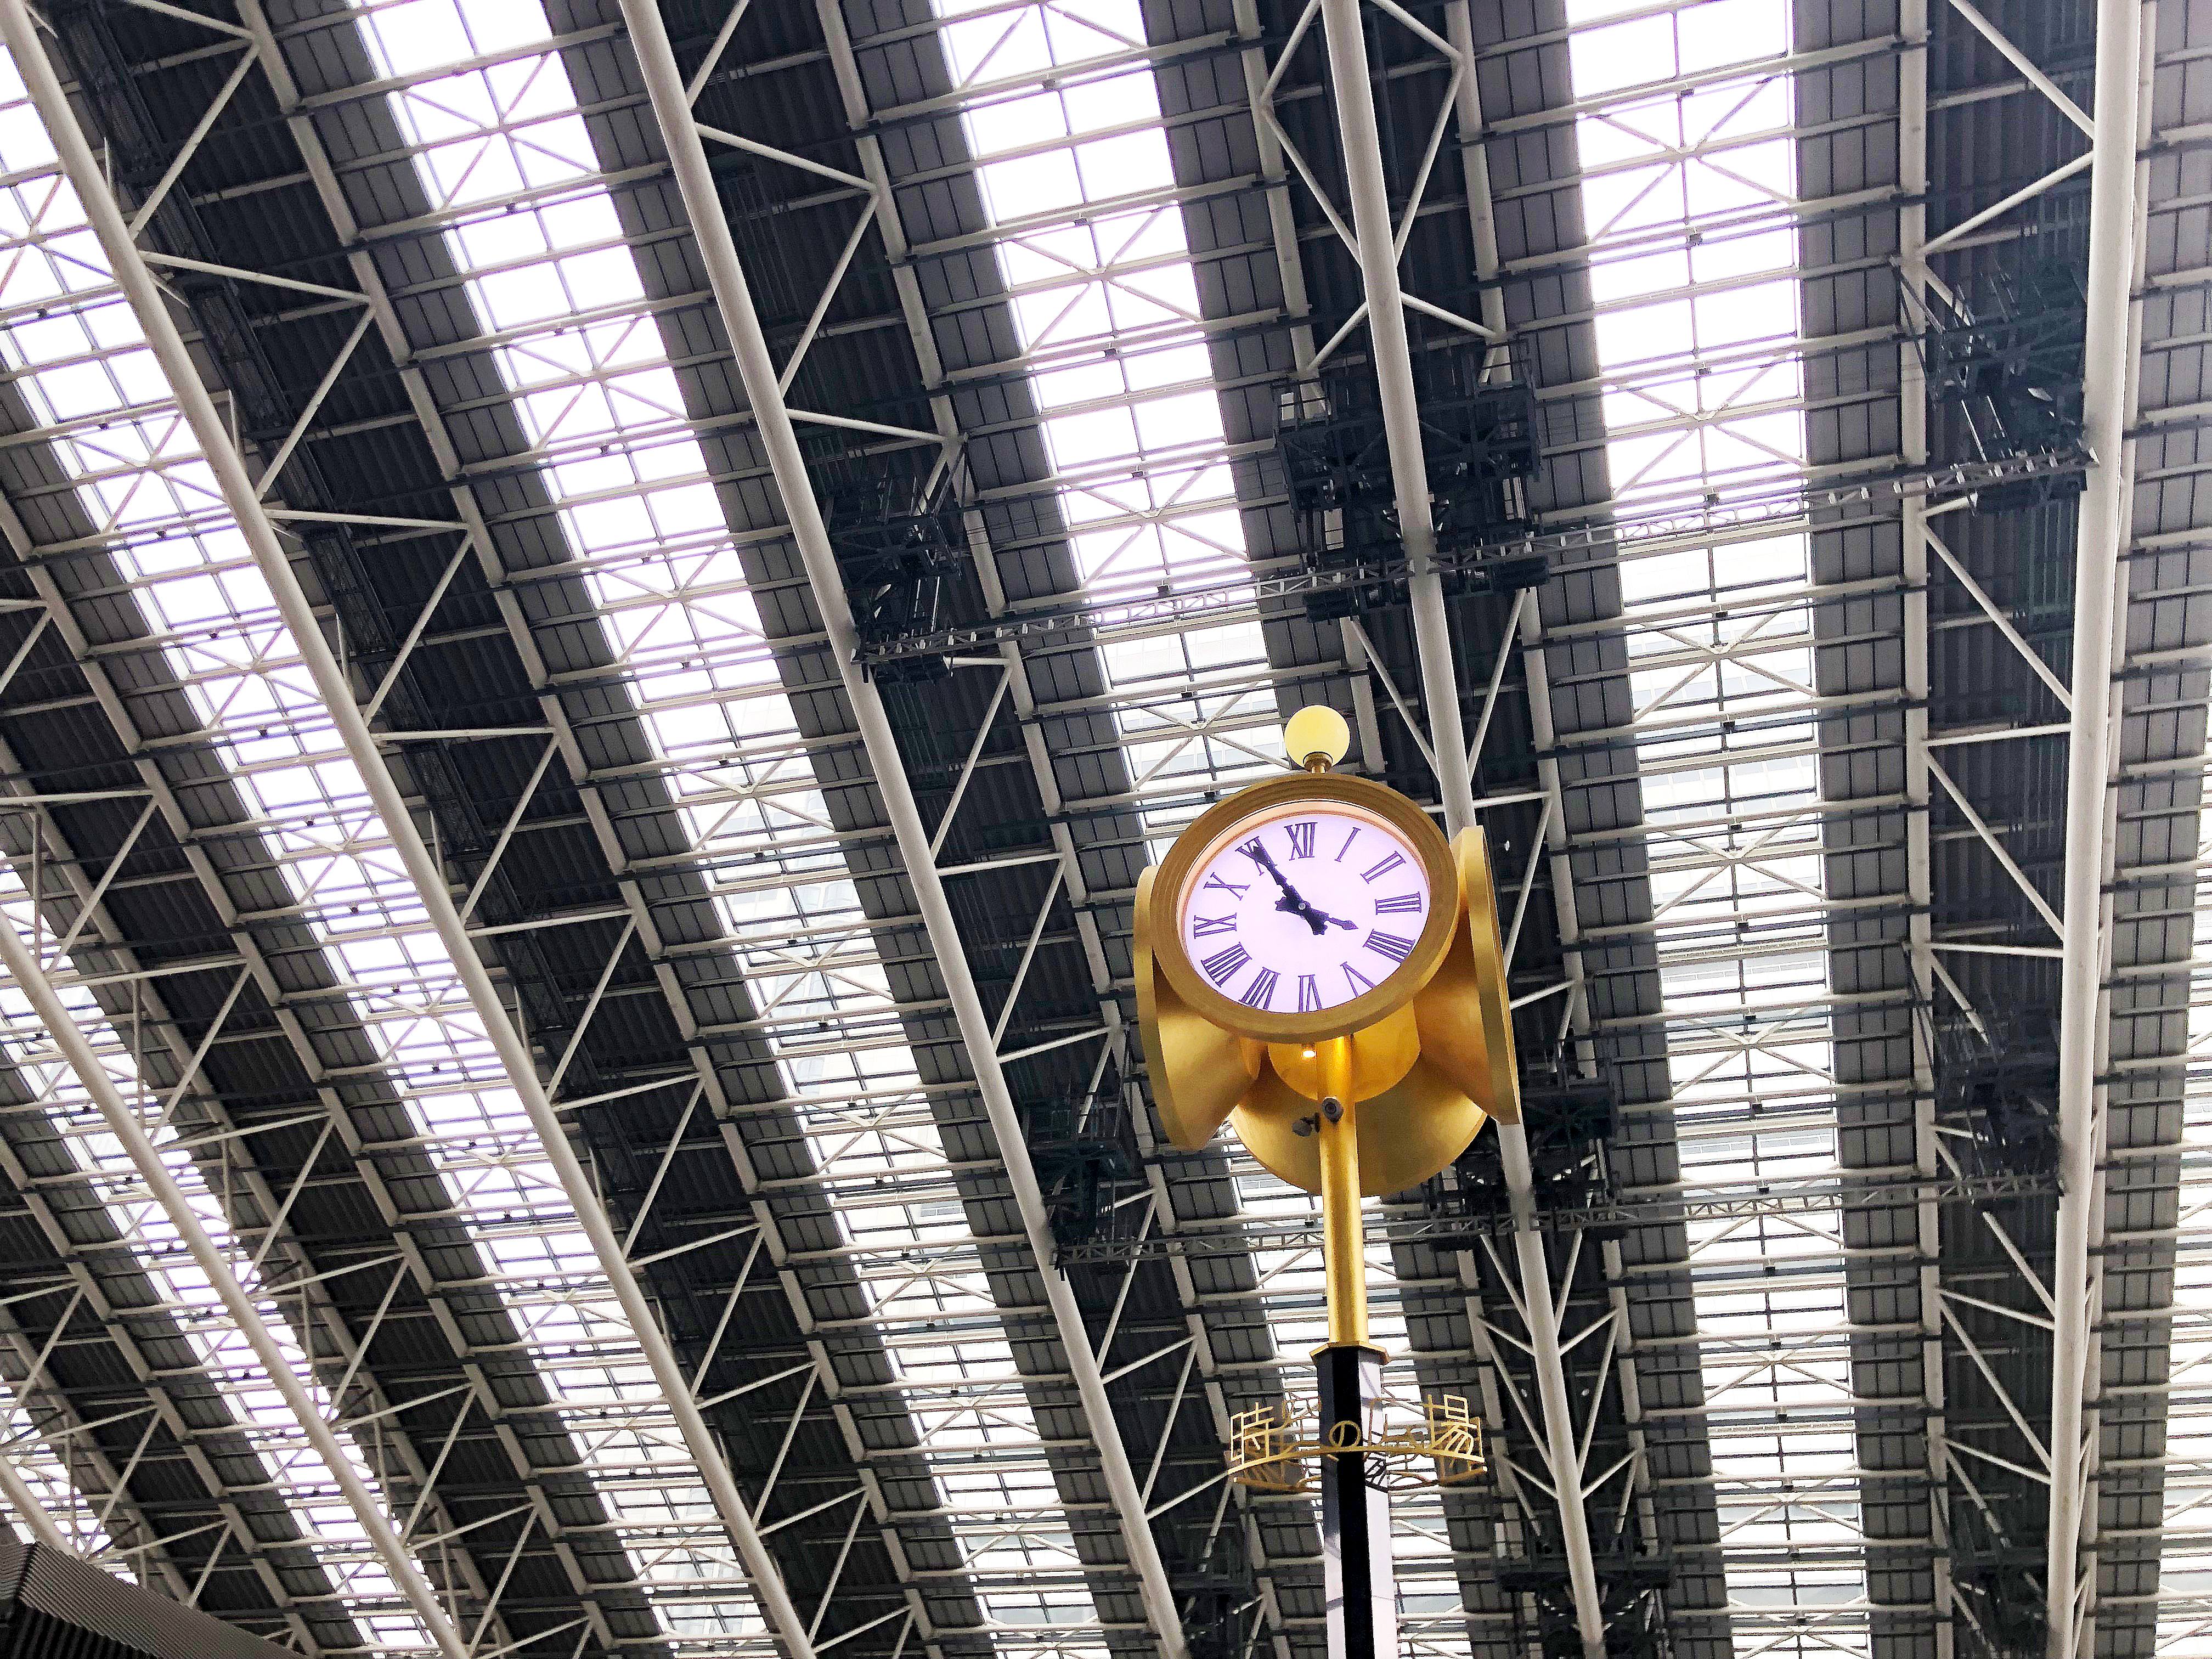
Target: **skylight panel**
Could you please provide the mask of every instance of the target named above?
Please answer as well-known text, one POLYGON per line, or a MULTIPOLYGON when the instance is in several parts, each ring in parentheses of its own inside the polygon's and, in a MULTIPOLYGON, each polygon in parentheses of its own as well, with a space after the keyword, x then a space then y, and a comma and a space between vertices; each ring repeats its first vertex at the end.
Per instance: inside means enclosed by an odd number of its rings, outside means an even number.
MULTIPOLYGON (((36 1400, 35 1392, 44 1387, 37 1372, 27 1365, 23 1380, 0 1382, 0 1432, 6 1439, 4 1455, 12 1480, 9 1502, 21 1504, 13 1495, 17 1486, 74 1550, 134 1583, 146 1582, 150 1577, 136 1553, 118 1553, 118 1542, 109 1531, 114 1494, 101 1495, 80 1488, 64 1456, 82 1462, 94 1449, 61 1438, 50 1445, 47 1438, 65 1429, 56 1409, 36 1400)), ((52 1292, 57 1301, 73 1312, 76 1304, 72 1287, 64 1282, 52 1292)), ((27 1516, 18 1515, 11 1523, 21 1541, 36 1541, 27 1516)), ((154 1420, 150 1405, 146 1414, 149 1424, 154 1420)), ((140 1547, 153 1540, 141 1536, 140 1547)))
MULTIPOLYGON (((1067 76, 1145 42, 1144 17, 1136 0, 1006 7, 990 0, 937 0, 942 43, 957 82, 1013 80, 1040 89, 975 95, 962 112, 984 200, 1001 234, 997 246, 1021 347, 1045 362, 1029 379, 1079 577, 1091 598, 1216 585, 1250 571, 1180 206, 1168 199, 1175 179, 1151 66, 1067 76)), ((1111 709, 1155 860, 1213 793, 1278 775, 1279 706, 1258 623, 1191 618, 1148 638, 1106 638, 1096 646, 1115 696, 1111 709)), ((1318 1246, 1254 1250, 1277 1352, 1299 1355, 1326 1338, 1318 1246)), ((1459 1618, 1460 1595, 1436 1499, 1399 1500, 1401 1592, 1409 1620, 1443 1609, 1459 1618)), ((1244 1217, 1264 1224, 1310 1224, 1316 1203, 1228 1146, 1244 1217)), ((1370 1251, 1374 1339, 1399 1352, 1409 1346, 1387 1245, 1370 1251)))
MULTIPOLYGON (((1047 73, 1100 64, 1146 41, 1141 9, 1133 0, 1006 8, 991 0, 939 0, 939 38, 956 80, 964 86, 1020 79, 1043 89, 977 94, 962 109, 981 195, 1001 231, 998 252, 1022 349, 1036 356, 1074 348, 1029 376, 1080 578, 1094 592, 1170 591, 1233 579, 1249 568, 1179 204, 1156 199, 1175 183, 1152 70, 1143 62, 1062 82, 1047 73)), ((1189 785, 1255 781, 1270 769, 1267 761, 1188 729, 1248 718, 1268 726, 1279 720, 1272 680, 1257 674, 1243 686, 1224 685, 1182 705, 1182 726, 1125 708, 1115 711, 1133 772, 1179 785, 1161 821, 1162 842, 1198 809, 1189 785)), ((1098 647, 1110 684, 1131 690, 1169 681, 1183 687, 1208 668, 1266 665, 1265 647, 1256 623, 1203 623, 1136 643, 1107 640, 1098 647)), ((1267 752, 1272 732, 1249 745, 1267 752)))
MULTIPOLYGON (((2212 1249, 2206 1249, 2203 1218, 2212 1205, 2212 1075, 2203 1059, 2212 1049, 2212 1004, 2204 963, 2212 963, 2212 911, 2199 878, 2194 918, 2179 1182, 2179 1203, 2172 1285, 2166 1422, 2157 1451, 2163 1465, 2158 1654, 2177 1659, 2212 1659, 2212 1413, 2206 1405, 2212 1390, 2212 1249)), ((2198 859, 2212 858, 2212 845, 2199 845, 2198 859)))
MULTIPOLYGON (((276 1390, 263 1379, 253 1351, 187 1257, 176 1227, 146 1190, 126 1148, 108 1129, 82 1083, 58 1056, 24 993, 9 982, 0 986, 0 1041, 14 1069, 45 1107, 82 1175, 161 1298, 179 1308, 173 1322, 293 1515, 302 1540, 364 1635, 390 1652, 434 1652, 434 1646, 372 1548, 329 1472, 276 1390)), ((262 1291, 259 1275, 174 1124, 156 1127, 153 1137, 204 1226, 234 1263, 250 1293, 262 1291)), ((102 1056, 107 1077, 134 1103, 141 1097, 131 1050, 86 988, 65 985, 57 988, 76 1024, 102 1056)), ((274 1293, 258 1297, 258 1307, 328 1421, 340 1419, 338 1405, 318 1385, 274 1293)), ((29 892, 12 866, 0 864, 0 923, 43 945, 52 941, 34 919, 29 892)), ((58 1503, 54 1510, 94 1549, 109 1541, 80 1516, 88 1498, 58 1503)), ((380 1477, 349 1445, 353 1472, 376 1489, 380 1477)), ((67 1480, 58 1463, 37 1473, 51 1484, 67 1480)))
MULTIPOLYGON (((1802 608, 1638 624, 1674 605, 1801 589, 1809 578, 1807 538, 1790 537, 1624 561, 1620 568, 1663 1006, 1669 1018, 1674 1119, 1685 1185, 1832 1176, 1838 1173, 1822 873, 1810 615, 1802 608), (1752 1117, 1748 1104, 1788 1099, 1796 1108, 1752 1117)), ((1862 1620, 1787 1636, 1790 1615, 1865 1605, 1839 1216, 1820 1214, 1690 1227, 1693 1282, 1729 1606, 1761 1619, 1760 1633, 1805 1652, 1866 1651, 1862 1620)), ((1695 234, 1597 260, 1591 270, 1599 364, 1614 374, 1662 358, 1668 365, 1613 384, 1602 397, 1614 497, 1625 506, 1793 483, 1804 464, 1796 233, 1788 226, 1705 244, 1695 234)), ((1569 0, 1574 96, 1606 100, 1576 119, 1577 152, 1600 171, 1580 186, 1593 240, 1641 231, 1688 233, 1717 217, 1790 203, 1795 191, 1790 79, 1757 66, 1789 51, 1789 9, 1757 0, 1729 0, 1607 23, 1620 6, 1569 0), (1692 89, 1638 94, 1645 83, 1741 63, 1745 71, 1692 89)))
MULTIPOLYGON (((756 998, 780 1018, 766 1036, 801 1109, 817 1165, 839 1194, 838 1224, 857 1243, 935 1247, 932 1272, 870 1279, 874 1323, 940 1334, 889 1347, 903 1388, 924 1401, 944 1387, 938 1428, 951 1442, 1016 1449, 1031 1462, 942 1467, 939 1483, 968 1482, 997 1507, 1024 1513, 1024 1533, 1073 1550, 1030 1413, 892 996, 804 744, 742 578, 733 545, 629 250, 625 248, 561 58, 551 51, 485 71, 434 74, 441 63, 376 11, 364 23, 383 67, 421 78, 388 100, 403 127, 451 153, 429 179, 457 220, 447 234, 472 301, 502 335, 495 350, 586 581, 600 604, 702 868, 716 878, 742 866, 748 876, 716 893, 726 933, 756 998), (525 178, 562 191, 556 204, 519 212, 473 212, 525 178), (922 1107, 889 1124, 829 1109, 873 1099, 922 1107), (894 1171, 908 1178, 896 1194, 871 1189, 894 1171), (479 153, 504 148, 513 158, 487 167, 479 153)), ((968 1555, 991 1619, 1009 1626, 1097 1627, 1088 1597, 1028 1588, 1021 1547, 975 1532, 968 1555)), ((474 39, 480 16, 496 11, 514 45, 519 6, 434 0, 474 39)), ((531 6, 536 40, 548 38, 542 13, 531 6)))

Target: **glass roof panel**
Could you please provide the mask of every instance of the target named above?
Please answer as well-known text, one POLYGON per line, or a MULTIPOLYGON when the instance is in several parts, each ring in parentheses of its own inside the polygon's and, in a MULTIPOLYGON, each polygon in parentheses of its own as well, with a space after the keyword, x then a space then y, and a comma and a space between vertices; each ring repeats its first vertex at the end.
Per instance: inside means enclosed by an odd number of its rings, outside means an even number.
MULTIPOLYGON (((2212 1659, 2212 1409, 2209 1409, 2203 1378, 2212 1359, 2212 1237, 2204 1218, 2212 1212, 2212 1071, 2203 1060, 2212 1042, 2212 913, 2200 873, 2194 915, 2178 1221, 2172 1297, 2171 1353, 2166 1368, 2167 1419, 2159 1451, 2163 1464, 2158 1653, 2176 1659, 2212 1659)), ((2198 863, 2212 862, 2212 837, 2195 849, 2198 863)))
MULTIPOLYGON (((19 241, 0 279, 0 352, 36 420, 78 422, 52 444, 156 629, 191 629, 193 640, 164 654, 237 773, 250 809, 282 820, 271 835, 303 900, 314 894, 380 927, 415 911, 411 891, 351 845, 367 840, 360 801, 325 748, 330 736, 260 581, 173 405, 69 186, 56 173, 10 186, 11 231, 37 230, 43 240, 19 241)), ((333 1481, 197 1270, 184 1258, 173 1226, 139 1182, 125 1152, 49 1045, 20 991, 0 989, 0 1017, 20 1070, 40 1083, 53 1120, 231 1409, 364 1638, 393 1653, 430 1650, 430 1639, 369 1547, 333 1481)), ((258 1286, 258 1266, 171 1123, 156 1127, 171 1170, 250 1289, 258 1286)), ((446 1011, 420 1006, 414 971, 384 972, 361 1000, 364 1024, 380 1034, 443 1025, 446 1011)), ((88 990, 65 987, 63 993, 128 1098, 143 1098, 133 1058, 88 990)), ((8 123, 9 172, 53 161, 42 126, 20 118, 8 123)), ((327 1416, 337 1417, 272 1297, 261 1309, 327 1416)), ((11 926, 32 931, 28 893, 12 870, 0 879, 11 926)), ((3 63, 0 102, 20 112, 29 108, 11 60, 3 63)), ((378 1474, 356 1455, 356 1469, 374 1487, 378 1474)))
MULTIPOLYGON (((455 220, 447 234, 481 315, 504 335, 494 351, 587 586, 606 617, 640 710, 701 860, 718 880, 717 905, 747 982, 771 1023, 766 1032, 849 1242, 879 1250, 929 1250, 927 1268, 862 1269, 874 1320, 900 1336, 886 1350, 927 1431, 944 1504, 967 1512, 954 1521, 1000 1647, 1011 1651, 1096 1646, 1099 1614, 1070 1570, 1079 1559, 891 992, 782 686, 637 270, 621 233, 562 58, 550 51, 484 70, 443 70, 490 50, 486 20, 517 45, 520 7, 496 0, 418 0, 402 13, 363 12, 380 69, 413 81, 386 100, 405 132, 424 145, 425 185, 455 220), (525 210, 472 210, 516 190, 518 179, 560 193, 525 210), (446 14, 438 29, 416 35, 407 21, 429 9, 446 14)), ((533 42, 550 34, 534 6, 533 42)))
MULTIPOLYGON (((1620 574, 1678 1147, 1685 1187, 1834 1176, 1838 1164, 1821 856, 1810 609, 1760 599, 1802 589, 1809 576, 1807 538, 1793 536, 1624 560, 1620 574), (1725 596, 1729 613, 1644 624, 1641 617, 1725 596)), ((1698 228, 1723 215, 1790 201, 1795 191, 1792 79, 1758 63, 1790 49, 1788 9, 1735 0, 1606 22, 1620 7, 1569 0, 1570 58, 1576 98, 1607 97, 1574 123, 1582 162, 1603 170, 1580 185, 1593 241, 1673 227, 1681 232, 1593 264, 1600 368, 1630 371, 1602 397, 1614 500, 1623 507, 1791 482, 1803 469, 1797 236, 1787 226, 1704 246, 1698 228), (1689 90, 1636 91, 1653 82, 1741 64, 1745 71, 1689 90)), ((1740 1632, 1791 1652, 1866 1652, 1866 1601, 1839 1212, 1691 1224, 1692 1284, 1728 1597, 1740 1632), (1820 1617, 1819 1629, 1791 1632, 1799 1613, 1820 1617)))
MULTIPOLYGON (((1073 82, 1060 78, 1146 42, 1144 9, 1134 0, 1091 0, 1082 7, 977 0, 935 0, 949 66, 962 87, 1021 77, 1023 90, 974 94, 962 112, 986 203, 1002 228, 999 252, 1021 346, 1037 363, 1029 380, 1085 593, 1162 592, 1218 586, 1250 571, 1212 369, 1153 70, 1144 62, 1073 82), (1079 342, 1093 354, 1066 368, 1057 349, 1079 342)), ((1217 795, 1280 773, 1278 695, 1260 624, 1250 620, 1188 620, 1176 632, 1099 642, 1115 720, 1154 857, 1217 795)), ((1326 1338, 1321 1254, 1317 1245, 1254 1250, 1275 1352, 1291 1363, 1293 1389, 1308 1388, 1299 1358, 1326 1338)), ((1396 1500, 1401 1600, 1411 1633, 1437 1616, 1457 1618, 1462 1599, 1438 1498, 1428 1492, 1396 1500)), ((1297 1226, 1317 1216, 1316 1200, 1267 1173, 1229 1136, 1220 1143, 1234 1171, 1243 1221, 1297 1226)), ((1401 1355, 1408 1344, 1388 1245, 1370 1249, 1374 1340, 1401 1355)), ((1403 1364, 1391 1375, 1409 1390, 1403 1364)))

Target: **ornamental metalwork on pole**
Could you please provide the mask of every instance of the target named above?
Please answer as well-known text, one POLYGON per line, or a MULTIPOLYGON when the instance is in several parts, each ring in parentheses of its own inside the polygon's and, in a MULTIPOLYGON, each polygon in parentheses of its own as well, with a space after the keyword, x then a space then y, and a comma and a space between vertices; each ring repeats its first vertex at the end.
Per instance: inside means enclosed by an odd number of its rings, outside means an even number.
POLYGON ((1411 1424, 1389 1425, 1381 1377, 1387 1356, 1370 1338, 1361 1200, 1417 1185, 1458 1158, 1487 1121, 1517 1121, 1520 1110, 1501 939, 1484 834, 1471 827, 1448 843, 1420 806, 1379 782, 1333 773, 1350 746, 1349 727, 1333 709, 1316 706, 1285 727, 1285 749, 1299 772, 1238 791, 1198 817, 1137 884, 1134 959, 1139 1020, 1155 1102, 1171 1140, 1188 1152, 1202 1148, 1225 1121, 1271 1174, 1320 1196, 1328 1340, 1316 1351, 1316 1409, 1308 1426, 1292 1407, 1257 1408, 1237 1419, 1230 1456, 1232 1475, 1266 1491, 1320 1490, 1328 1636, 1332 1659, 1374 1659, 1398 1652, 1389 1494, 1393 1480, 1467 1480, 1482 1473, 1480 1429, 1463 1400, 1431 1399, 1411 1424))

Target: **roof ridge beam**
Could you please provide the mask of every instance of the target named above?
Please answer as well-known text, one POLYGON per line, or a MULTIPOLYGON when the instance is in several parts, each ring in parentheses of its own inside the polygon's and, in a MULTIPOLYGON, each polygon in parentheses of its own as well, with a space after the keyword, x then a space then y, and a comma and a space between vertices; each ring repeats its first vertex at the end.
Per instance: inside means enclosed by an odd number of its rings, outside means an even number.
POLYGON ((2110 1006, 2103 989, 2112 935, 2105 889, 2116 850, 2112 832, 2113 696, 2118 591, 2130 522, 2128 405, 2136 385, 2130 358, 2136 289, 2143 263, 2139 131, 2151 109, 2142 88, 2145 7, 2142 0, 2099 0, 2096 14, 2082 407, 2083 441, 2092 456, 2078 507, 2070 717, 2066 777, 2057 1089, 2060 1187, 2052 1283, 2054 1310, 2051 1486, 2046 1565, 2047 1651, 2051 1659, 2071 1659, 2097 1589, 2080 1571, 2085 1525, 2092 1539, 2097 1515, 2085 1502, 2095 1442, 2083 1442, 2092 1347, 2090 1300, 2101 1291, 2102 1269, 2090 1256, 2104 1191, 2095 1167, 2101 1122, 2099 1058, 2110 1006))

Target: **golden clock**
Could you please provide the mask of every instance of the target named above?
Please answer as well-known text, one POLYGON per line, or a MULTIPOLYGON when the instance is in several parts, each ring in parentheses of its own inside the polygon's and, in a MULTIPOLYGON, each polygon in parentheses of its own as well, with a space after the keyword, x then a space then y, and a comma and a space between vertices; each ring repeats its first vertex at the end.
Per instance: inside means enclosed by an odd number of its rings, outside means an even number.
POLYGON ((1149 929, 1160 967, 1185 1000, 1224 1027, 1262 1042, 1305 1042, 1354 1032, 1396 1012, 1431 978, 1449 941, 1456 877, 1449 846, 1425 813, 1401 794, 1364 778, 1326 774, 1288 776, 1249 788, 1209 809, 1180 836, 1151 882, 1149 929))
MULTIPOLYGON (((1438 1170, 1468 1145, 1488 1116, 1519 1121, 1509 1006, 1486 842, 1477 829, 1449 843, 1421 807, 1379 782, 1326 771, 1344 748, 1316 741, 1314 769, 1258 784, 1213 806, 1182 833, 1160 864, 1140 876, 1136 896, 1135 973, 1141 1028, 1155 1103, 1170 1140, 1195 1151, 1231 1118, 1252 1153, 1275 1175, 1312 1191, 1321 1190, 1317 1107, 1354 1105, 1360 1190, 1370 1195, 1401 1191, 1438 1170)), ((1294 728, 1290 750, 1301 761, 1304 741, 1294 728)))

